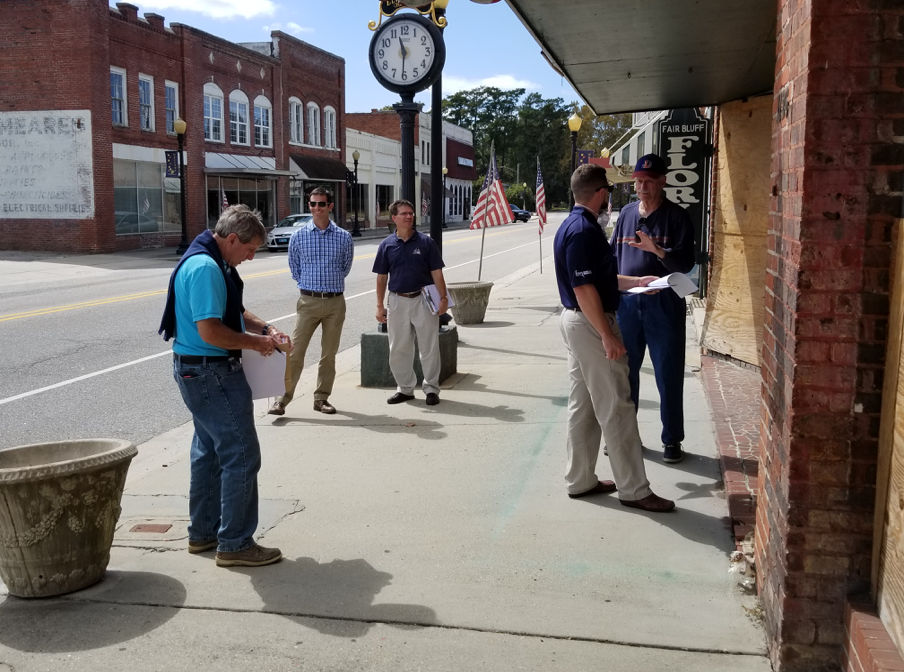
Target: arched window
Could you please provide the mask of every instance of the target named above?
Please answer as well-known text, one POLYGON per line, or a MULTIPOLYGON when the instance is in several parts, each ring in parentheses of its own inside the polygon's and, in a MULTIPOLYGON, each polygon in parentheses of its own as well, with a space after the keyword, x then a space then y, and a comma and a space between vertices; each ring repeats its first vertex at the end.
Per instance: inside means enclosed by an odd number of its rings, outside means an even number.
POLYGON ((325 147, 334 149, 338 148, 336 128, 336 113, 334 109, 330 107, 324 107, 324 119, 325 147))
POLYGON ((205 140, 216 142, 224 142, 223 131, 223 101, 224 99, 222 90, 215 83, 206 83, 203 90, 204 98, 204 132, 205 140))
POLYGON ((263 95, 260 95, 255 98, 254 106, 255 145, 261 147, 272 147, 272 106, 269 100, 263 95))
POLYGON ((308 115, 307 128, 308 126, 307 137, 308 141, 307 144, 317 146, 322 146, 321 136, 320 115, 320 108, 316 103, 310 102, 307 107, 308 115))
POLYGON ((300 99, 294 96, 289 98, 289 114, 290 136, 290 142, 299 144, 303 143, 303 127, 304 123, 303 116, 303 105, 300 99))
POLYGON ((238 145, 250 145, 248 128, 249 120, 248 110, 249 108, 249 100, 246 94, 240 90, 234 90, 229 94, 230 134, 230 143, 238 145))

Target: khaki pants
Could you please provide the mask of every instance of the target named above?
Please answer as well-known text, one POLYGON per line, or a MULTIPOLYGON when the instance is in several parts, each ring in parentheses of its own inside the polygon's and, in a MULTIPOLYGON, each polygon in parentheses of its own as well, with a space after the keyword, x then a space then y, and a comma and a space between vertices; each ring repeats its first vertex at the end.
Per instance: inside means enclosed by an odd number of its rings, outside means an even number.
POLYGON ((397 385, 397 391, 408 395, 412 394, 417 381, 414 369, 415 339, 416 334, 422 369, 424 376, 422 388, 425 393, 440 393, 439 380, 441 369, 441 363, 439 345, 439 317, 431 313, 422 296, 403 297, 391 292, 387 301, 388 319, 389 359, 390 368, 397 385))
MULTIPOLYGON (((615 360, 608 360, 599 333, 581 312, 565 309, 561 315, 560 328, 568 354, 570 385, 568 409, 566 481, 568 494, 578 494, 592 489, 599 480, 595 470, 602 437, 606 441, 613 478, 618 488, 620 499, 631 501, 644 498, 651 493, 645 470, 635 408, 630 396, 627 355, 615 360)), ((614 334, 621 336, 614 314, 607 313, 606 317, 614 334)))
POLYGON ((346 312, 345 298, 341 296, 324 299, 304 295, 300 295, 296 308, 297 312, 296 323, 292 341, 294 347, 289 356, 289 368, 291 381, 285 395, 277 400, 286 405, 292 400, 303 369, 307 347, 317 327, 321 325, 321 356, 318 367, 317 385, 314 394, 314 400, 327 400, 332 391, 336 373, 335 362, 340 343, 341 334, 346 312))

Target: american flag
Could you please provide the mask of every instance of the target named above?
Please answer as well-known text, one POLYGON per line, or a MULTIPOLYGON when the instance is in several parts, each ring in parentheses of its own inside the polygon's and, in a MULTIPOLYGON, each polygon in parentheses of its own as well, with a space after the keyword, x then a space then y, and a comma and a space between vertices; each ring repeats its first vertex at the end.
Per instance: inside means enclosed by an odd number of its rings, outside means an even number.
POLYGON ((536 202, 536 208, 539 221, 539 234, 542 235, 547 220, 545 189, 539 162, 538 158, 537 169, 536 202))
POLYGON ((229 205, 225 192, 221 186, 221 213, 226 209, 230 206, 229 205))
POLYGON ((490 160, 485 180, 482 186, 472 219, 470 229, 477 229, 507 224, 512 222, 513 216, 500 179, 496 163, 494 147, 491 146, 490 160))
POLYGON ((427 217, 429 210, 429 203, 426 195, 422 195, 422 216, 427 217))

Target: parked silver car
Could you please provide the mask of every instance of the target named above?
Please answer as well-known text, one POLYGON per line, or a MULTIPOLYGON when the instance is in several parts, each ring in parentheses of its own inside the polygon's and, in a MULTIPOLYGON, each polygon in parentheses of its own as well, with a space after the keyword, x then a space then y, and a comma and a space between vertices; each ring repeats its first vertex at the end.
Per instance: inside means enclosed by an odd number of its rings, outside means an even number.
POLYGON ((289 240, 298 227, 305 225, 312 221, 313 217, 311 214, 296 214, 288 216, 284 219, 268 233, 266 241, 266 247, 269 252, 274 252, 278 250, 288 250, 289 240))

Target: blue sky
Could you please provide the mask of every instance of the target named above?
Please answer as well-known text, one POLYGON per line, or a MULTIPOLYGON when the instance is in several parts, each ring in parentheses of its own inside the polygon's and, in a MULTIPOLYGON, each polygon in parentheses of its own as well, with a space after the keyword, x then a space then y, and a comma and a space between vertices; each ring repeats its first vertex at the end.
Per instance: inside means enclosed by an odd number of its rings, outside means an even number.
MULTIPOLYGON (((234 42, 268 41, 271 29, 277 29, 345 58, 346 64, 346 111, 351 112, 367 111, 399 101, 399 96, 384 89, 374 79, 367 61, 367 50, 372 33, 368 28, 369 21, 378 19, 378 1, 372 0, 129 0, 139 7, 139 13, 154 12, 164 16, 166 23, 183 23, 234 42)), ((508 89, 522 87, 548 98, 561 97, 567 102, 580 99, 569 84, 552 70, 540 54, 540 48, 504 2, 486 5, 464 0, 450 0, 447 11, 449 25, 445 32, 447 56, 444 72, 444 95, 482 85, 508 89)), ((430 105, 429 91, 415 99, 430 105)))

